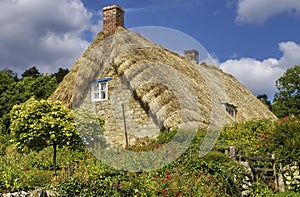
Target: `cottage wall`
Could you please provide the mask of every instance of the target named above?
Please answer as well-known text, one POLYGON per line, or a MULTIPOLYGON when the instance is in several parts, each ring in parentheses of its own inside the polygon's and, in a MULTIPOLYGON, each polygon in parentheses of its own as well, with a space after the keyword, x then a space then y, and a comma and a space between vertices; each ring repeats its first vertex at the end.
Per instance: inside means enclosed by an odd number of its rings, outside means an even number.
POLYGON ((134 143, 136 138, 156 135, 160 132, 159 128, 152 119, 149 115, 148 111, 142 105, 131 90, 124 84, 121 81, 113 70, 107 67, 103 72, 99 78, 106 77, 110 77, 113 79, 108 82, 108 100, 102 101, 97 101, 94 103, 97 114, 105 120, 104 131, 105 135, 114 143, 119 144, 125 144, 125 134, 123 110, 122 105, 124 106, 126 125, 129 141, 130 145, 134 143))

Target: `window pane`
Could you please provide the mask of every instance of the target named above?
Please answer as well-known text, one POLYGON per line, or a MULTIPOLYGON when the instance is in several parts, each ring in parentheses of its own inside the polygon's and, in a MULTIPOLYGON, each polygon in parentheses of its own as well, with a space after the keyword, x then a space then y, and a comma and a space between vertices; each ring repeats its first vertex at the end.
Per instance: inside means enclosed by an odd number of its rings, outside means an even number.
POLYGON ((99 91, 99 83, 94 83, 92 87, 93 87, 92 91, 94 92, 99 91))
POLYGON ((101 91, 101 99, 106 99, 106 92, 105 91, 101 91))
POLYGON ((101 83, 101 90, 106 90, 106 83, 101 83))
POLYGON ((93 100, 94 99, 95 100, 99 99, 99 95, 100 97, 99 92, 97 92, 93 94, 94 96, 93 100))

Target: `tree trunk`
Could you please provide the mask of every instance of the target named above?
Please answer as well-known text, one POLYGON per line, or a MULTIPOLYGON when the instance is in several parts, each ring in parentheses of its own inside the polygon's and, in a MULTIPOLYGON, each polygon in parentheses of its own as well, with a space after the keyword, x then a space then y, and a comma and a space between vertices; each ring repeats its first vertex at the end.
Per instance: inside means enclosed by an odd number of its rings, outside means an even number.
POLYGON ((57 151, 56 148, 57 150, 57 145, 55 144, 53 144, 54 153, 53 157, 54 171, 54 178, 56 179, 57 174, 56 169, 56 155, 57 151))

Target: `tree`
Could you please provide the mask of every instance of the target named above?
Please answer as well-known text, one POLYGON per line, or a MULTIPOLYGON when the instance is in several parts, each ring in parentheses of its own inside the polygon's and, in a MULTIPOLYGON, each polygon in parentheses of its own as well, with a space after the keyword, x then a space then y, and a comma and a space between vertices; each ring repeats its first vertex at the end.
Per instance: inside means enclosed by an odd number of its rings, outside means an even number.
POLYGON ((15 80, 16 82, 19 81, 18 74, 12 70, 8 69, 4 69, 3 72, 5 73, 15 80))
POLYGON ((24 72, 22 75, 22 78, 29 77, 37 78, 38 77, 41 75, 37 68, 36 67, 32 67, 27 70, 25 71, 24 72))
MULTIPOLYGON (((51 77, 50 75, 42 75, 36 78, 28 77, 24 78, 18 82, 15 82, 7 77, 3 78, 3 85, 0 84, 0 89, 3 89, 0 100, 0 117, 2 120, 2 129, 1 133, 10 133, 9 129, 10 121, 9 113, 12 108, 15 104, 19 104, 24 102, 30 98, 30 97, 34 96, 38 99, 47 99, 53 92, 57 88, 57 83, 55 77, 51 77)), ((2 83, 2 75, 0 81, 2 83)))
POLYGON ((39 151, 45 148, 45 147, 52 146, 54 151, 53 158, 54 170, 54 174, 56 177, 56 158, 57 148, 66 145, 71 145, 74 143, 78 143, 80 139, 74 124, 73 115, 72 111, 59 102, 51 102, 47 100, 41 100, 39 101, 32 97, 24 103, 19 105, 14 106, 10 113, 11 123, 10 127, 11 131, 12 138, 13 138, 12 142, 16 143, 17 148, 23 151, 29 149, 39 151))
POLYGON ((271 110, 272 112, 272 107, 271 103, 268 99, 268 96, 265 94, 261 95, 258 95, 257 98, 258 99, 268 107, 270 111, 271 110))
POLYGON ((1 70, 0 73, 0 95, 8 89, 9 89, 11 84, 15 83, 15 81, 10 75, 6 73, 6 70, 1 70))
POLYGON ((276 81, 276 86, 278 90, 275 95, 272 108, 273 108, 273 112, 279 117, 283 117, 288 116, 292 114, 295 115, 299 115, 300 113, 300 65, 296 65, 292 68, 287 69, 285 73, 276 81))
MULTIPOLYGON (((4 95, 6 94, 3 94, 11 88, 11 87, 15 86, 16 82, 15 81, 9 74, 7 74, 5 70, 1 70, 0 73, 0 100, 3 100, 4 95)), ((5 121, 3 117, 5 113, 7 113, 10 111, 5 110, 5 107, 6 103, 4 103, 0 102, 0 134, 3 133, 5 133, 6 127, 5 121)))
POLYGON ((50 76, 55 76, 58 84, 59 83, 63 80, 63 79, 65 76, 66 75, 70 72, 69 71, 68 69, 59 68, 58 72, 55 73, 50 76))

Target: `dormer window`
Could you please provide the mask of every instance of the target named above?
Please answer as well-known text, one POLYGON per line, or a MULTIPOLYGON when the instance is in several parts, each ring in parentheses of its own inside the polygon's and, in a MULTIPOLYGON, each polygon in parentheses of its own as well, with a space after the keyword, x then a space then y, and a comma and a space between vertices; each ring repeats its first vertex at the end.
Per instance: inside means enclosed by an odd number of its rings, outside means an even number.
POLYGON ((112 80, 110 79, 112 78, 102 78, 104 79, 97 80, 95 84, 94 82, 91 86, 91 99, 93 102, 96 101, 104 101, 108 99, 108 81, 112 80))
POLYGON ((220 103, 223 104, 227 113, 233 118, 236 119, 237 110, 237 106, 232 103, 224 102, 220 103))

